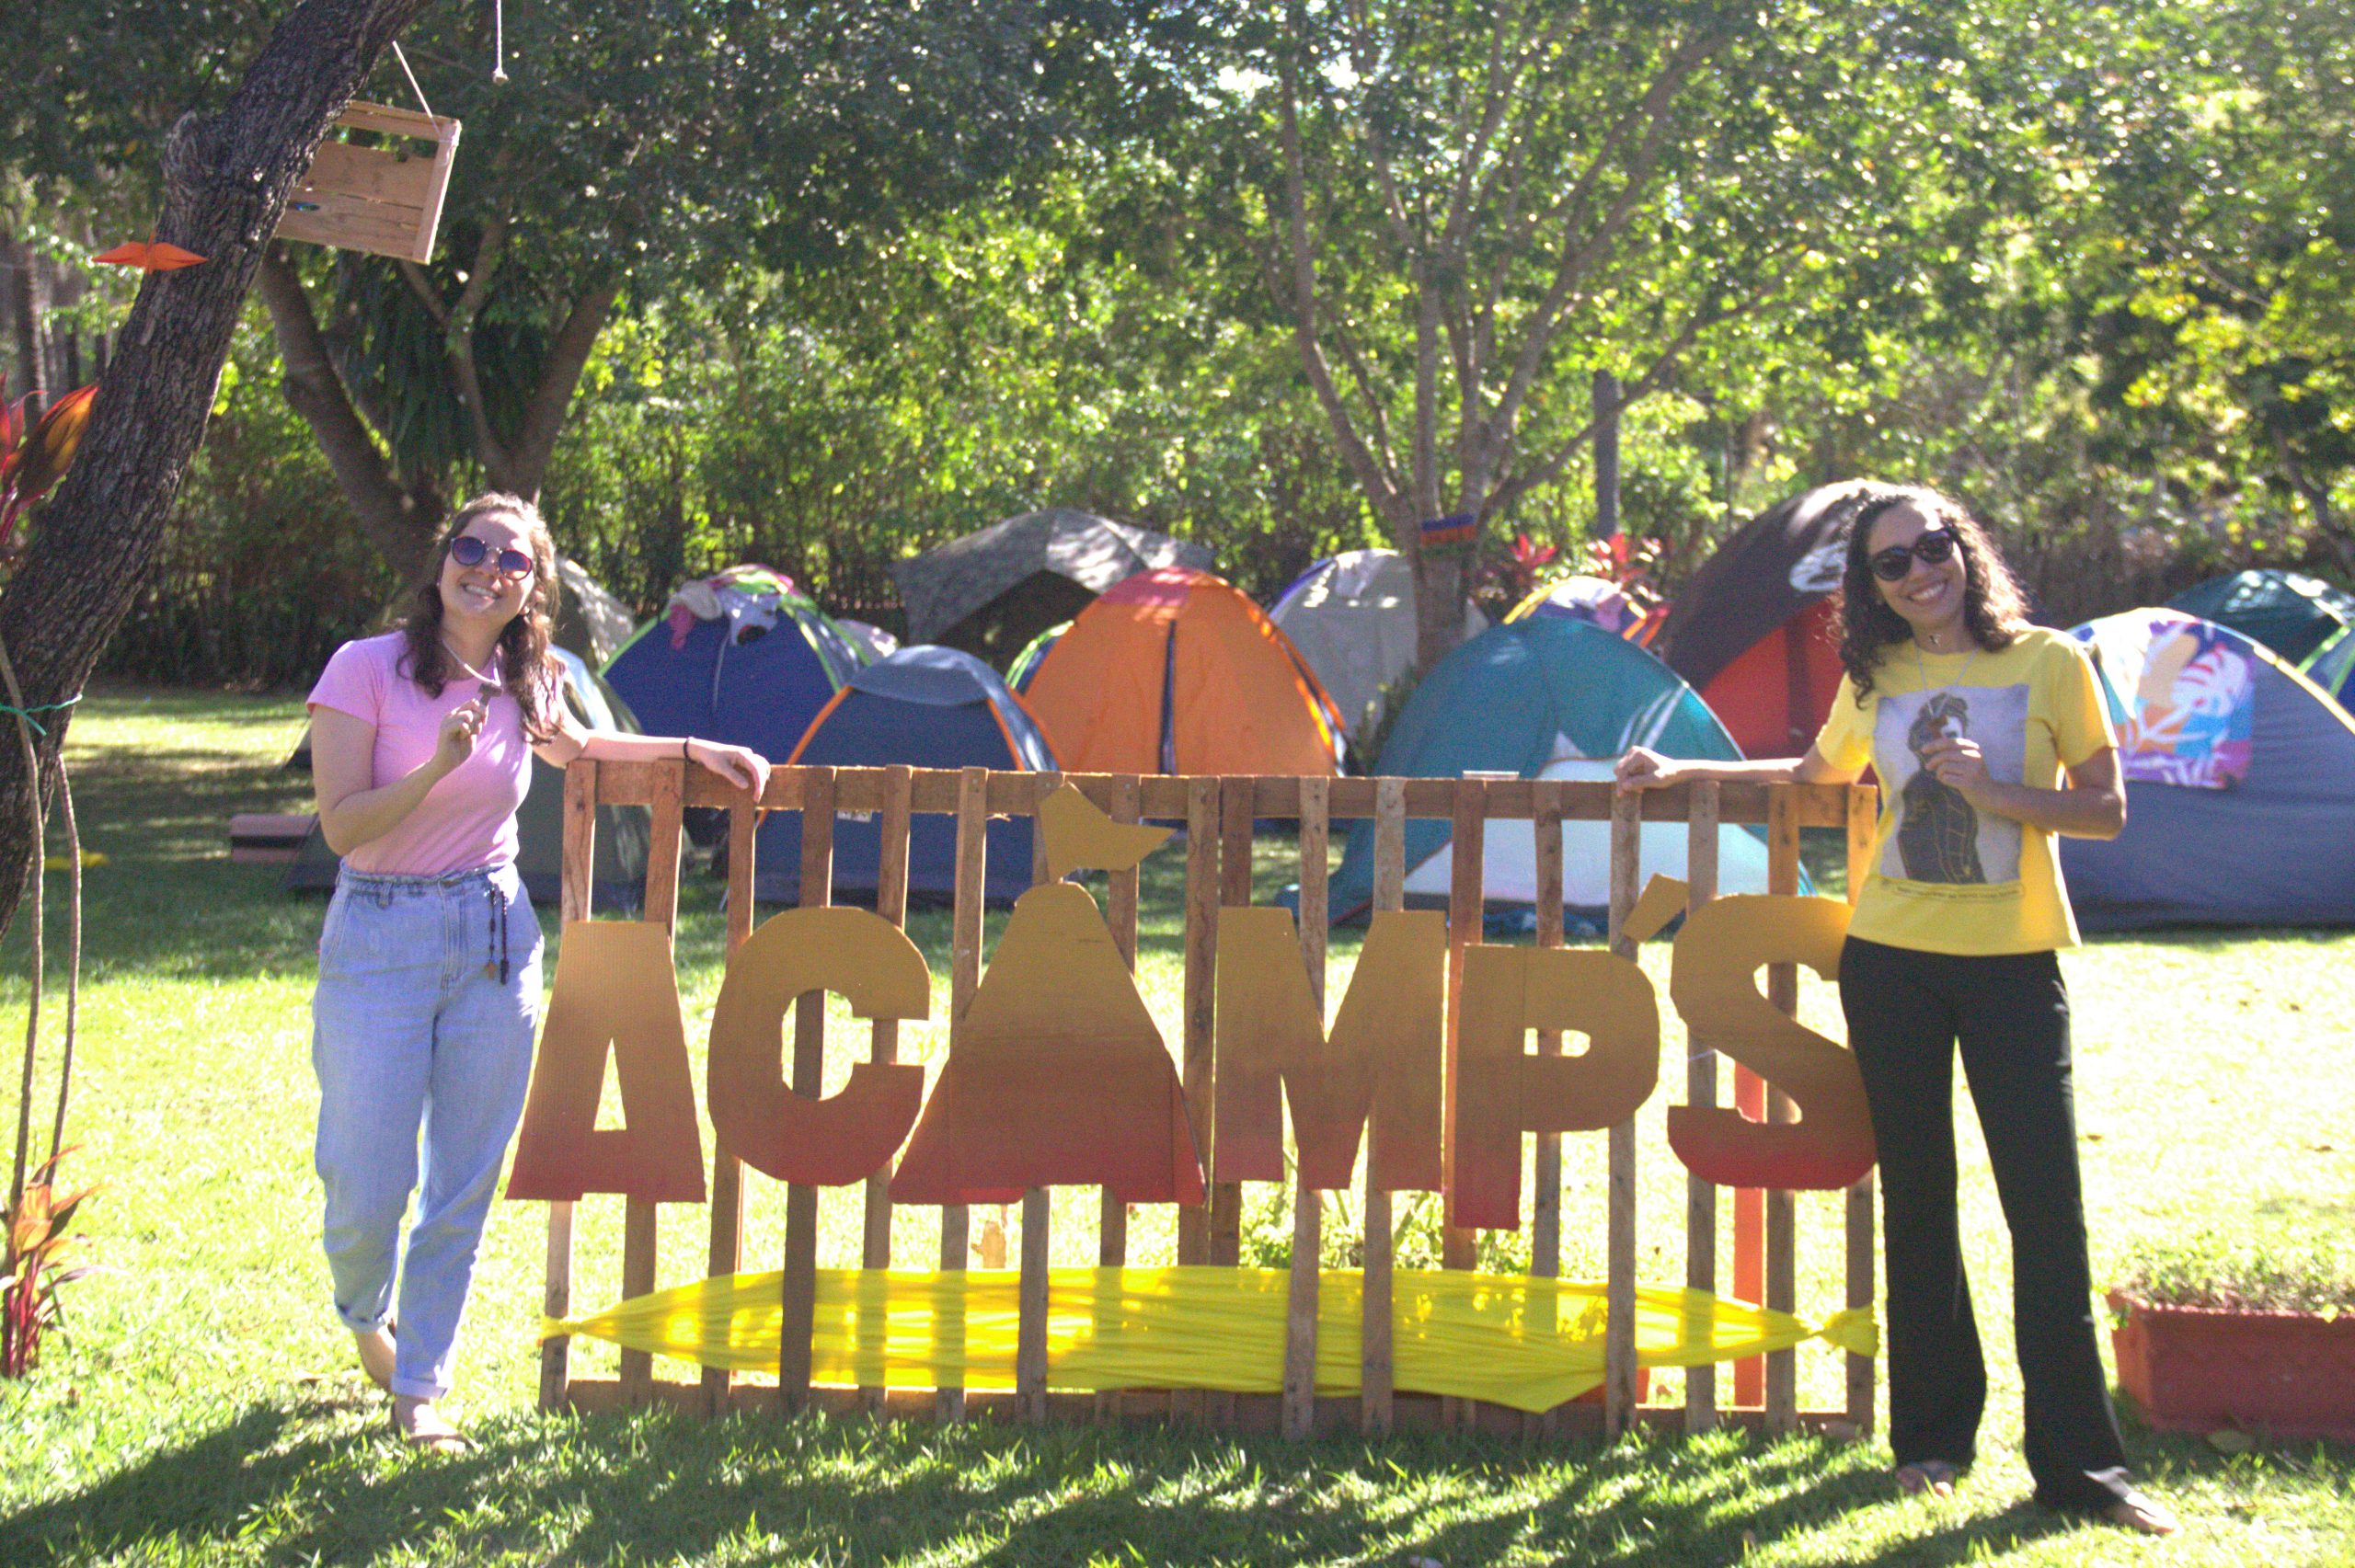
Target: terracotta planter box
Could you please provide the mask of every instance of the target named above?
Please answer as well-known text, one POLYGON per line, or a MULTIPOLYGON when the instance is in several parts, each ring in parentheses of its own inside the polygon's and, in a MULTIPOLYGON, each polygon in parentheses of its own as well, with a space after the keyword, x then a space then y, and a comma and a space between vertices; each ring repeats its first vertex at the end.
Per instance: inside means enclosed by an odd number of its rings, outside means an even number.
POLYGON ((2107 1299, 2122 1320, 2112 1334, 2120 1384, 2154 1429, 2204 1432, 2230 1426, 2285 1437, 2355 1439, 2355 1312, 2332 1321, 2299 1314, 2148 1305, 2112 1290, 2107 1299))

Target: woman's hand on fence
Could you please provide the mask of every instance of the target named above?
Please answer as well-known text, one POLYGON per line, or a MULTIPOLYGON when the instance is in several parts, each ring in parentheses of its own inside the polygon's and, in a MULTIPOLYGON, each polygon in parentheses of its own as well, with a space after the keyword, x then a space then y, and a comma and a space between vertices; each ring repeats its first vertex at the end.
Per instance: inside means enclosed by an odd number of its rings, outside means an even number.
POLYGON ((1616 787, 1620 793, 1631 793, 1683 782, 1679 762, 1641 746, 1632 748, 1618 760, 1614 773, 1616 787))
POLYGON ((772 765, 764 756, 747 748, 698 739, 689 742, 688 752, 691 759, 728 782, 749 791, 756 802, 764 795, 772 765))

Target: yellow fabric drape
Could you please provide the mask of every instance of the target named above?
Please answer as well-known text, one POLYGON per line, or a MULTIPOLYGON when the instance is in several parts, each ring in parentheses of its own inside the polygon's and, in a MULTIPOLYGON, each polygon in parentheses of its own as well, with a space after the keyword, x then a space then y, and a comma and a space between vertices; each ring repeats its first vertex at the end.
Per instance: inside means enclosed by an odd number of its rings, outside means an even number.
MULTIPOLYGON (((1281 1391, 1288 1283, 1283 1271, 1207 1266, 1051 1269, 1048 1280, 1048 1387, 1067 1391, 1170 1387, 1259 1393, 1281 1391)), ((1394 1387, 1409 1391, 1472 1398, 1539 1412, 1601 1385, 1606 1292, 1603 1284, 1455 1271, 1400 1271, 1394 1276, 1394 1387)), ((844 1385, 1010 1390, 1015 1386, 1019 1276, 1013 1271, 818 1270, 811 1364, 813 1381, 844 1385)), ((543 1322, 542 1336, 578 1335, 737 1371, 775 1371, 779 1352, 781 1274, 721 1276, 632 1299, 590 1317, 543 1322)), ((1688 1289, 1638 1288, 1636 1298, 1637 1361, 1653 1368, 1745 1358, 1821 1338, 1850 1353, 1878 1354, 1879 1334, 1870 1309, 1844 1310, 1816 1327, 1788 1314, 1688 1289)), ((1354 1271, 1325 1271, 1318 1289, 1317 1393, 1345 1396, 1359 1391, 1361 1276, 1354 1271)))

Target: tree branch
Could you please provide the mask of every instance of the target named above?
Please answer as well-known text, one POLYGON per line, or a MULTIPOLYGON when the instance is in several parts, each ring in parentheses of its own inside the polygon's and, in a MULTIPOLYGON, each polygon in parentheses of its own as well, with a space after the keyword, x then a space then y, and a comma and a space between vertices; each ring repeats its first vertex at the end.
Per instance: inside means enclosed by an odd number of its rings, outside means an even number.
POLYGON ((522 427, 510 456, 509 488, 535 500, 573 395, 619 291, 618 281, 607 280, 592 285, 573 302, 563 322, 556 328, 546 365, 527 404, 522 427))
MULTIPOLYGON (((1306 218, 1304 159, 1299 122, 1297 65, 1295 52, 1288 47, 1280 60, 1280 139, 1283 175, 1283 203, 1292 272, 1291 301, 1296 346, 1312 387, 1325 411, 1346 462, 1396 531, 1412 528, 1413 519, 1400 516, 1398 486, 1365 445, 1335 384, 1318 336, 1315 267, 1306 218)), ((1295 40, 1300 34, 1297 5, 1288 9, 1289 30, 1295 40)))
POLYGON ((272 243, 263 256, 256 285, 270 315, 283 366, 281 390, 289 404, 310 428, 371 544, 405 578, 422 562, 435 520, 402 485, 375 439, 362 421, 335 365, 300 275, 281 243, 272 243))

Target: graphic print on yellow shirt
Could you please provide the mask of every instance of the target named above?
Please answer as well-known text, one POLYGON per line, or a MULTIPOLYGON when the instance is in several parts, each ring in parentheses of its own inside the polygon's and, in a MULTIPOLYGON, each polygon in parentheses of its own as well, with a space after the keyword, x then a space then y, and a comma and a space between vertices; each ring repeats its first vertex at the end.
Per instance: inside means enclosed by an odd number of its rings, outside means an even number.
POLYGON ((1879 859, 1880 875, 1914 882, 1947 884, 2008 884, 2019 880, 2023 830, 2010 818, 1978 812, 1961 794, 1941 781, 1922 761, 1925 749, 1940 739, 1966 738, 1978 741, 1993 779, 2017 784, 2025 778, 2029 691, 2021 684, 1996 689, 1970 687, 1883 696, 1877 708, 1873 752, 1885 789, 1894 792, 1898 822, 1879 859))
POLYGON ((2064 773, 2115 744, 2094 673, 2077 644, 2062 634, 2032 627, 2002 651, 1916 657, 1910 645, 1893 645, 1861 707, 1844 678, 1814 750, 1844 771, 1872 765, 1881 784, 1881 810, 1874 849, 1849 932, 1861 939, 1926 951, 1971 955, 2024 953, 2073 945, 2078 941, 2051 835, 1977 807, 1923 764, 1923 753, 1940 738, 1967 738, 1978 744, 1993 780, 2043 788, 2061 787, 2064 773))

